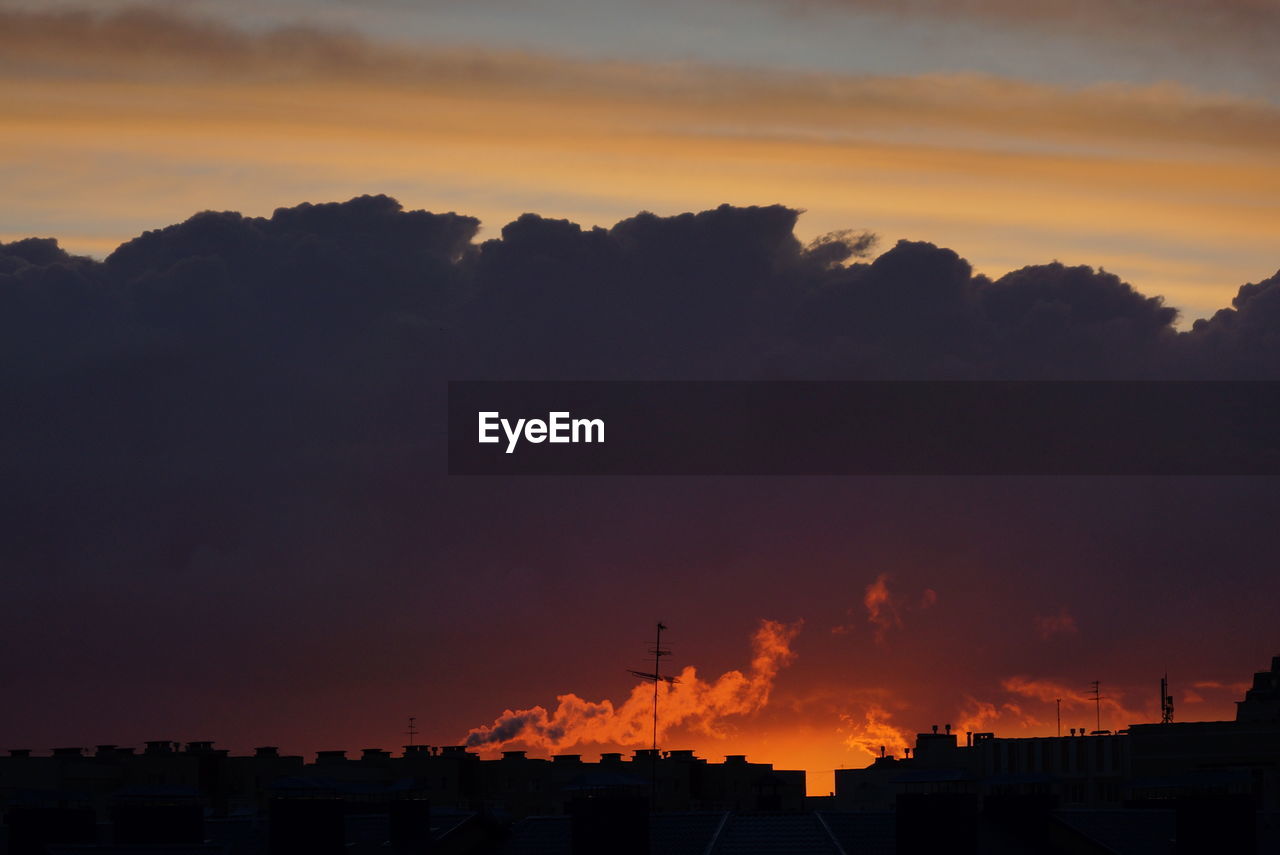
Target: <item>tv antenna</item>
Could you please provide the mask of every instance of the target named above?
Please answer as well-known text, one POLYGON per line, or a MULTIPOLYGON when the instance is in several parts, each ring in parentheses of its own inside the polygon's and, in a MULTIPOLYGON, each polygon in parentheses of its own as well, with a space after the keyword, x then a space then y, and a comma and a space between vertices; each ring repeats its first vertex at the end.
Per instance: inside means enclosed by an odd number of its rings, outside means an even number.
POLYGON ((416 716, 408 716, 408 728, 405 733, 408 737, 408 746, 412 748, 415 744, 415 737, 419 732, 416 726, 416 716))
POLYGON ((653 672, 645 672, 628 668, 629 673, 644 680, 654 682, 653 709, 653 737, 651 755, 651 811, 656 800, 656 764, 658 753, 658 721, 659 687, 660 683, 675 684, 679 682, 677 677, 662 674, 660 664, 662 657, 672 655, 672 650, 662 648, 661 638, 662 632, 668 628, 660 620, 656 625, 655 643, 648 653, 654 657, 653 672))
POLYGON ((1107 698, 1100 695, 1100 689, 1101 683, 1097 680, 1091 681, 1091 699, 1095 701, 1096 719, 1096 732, 1101 732, 1100 701, 1107 698))

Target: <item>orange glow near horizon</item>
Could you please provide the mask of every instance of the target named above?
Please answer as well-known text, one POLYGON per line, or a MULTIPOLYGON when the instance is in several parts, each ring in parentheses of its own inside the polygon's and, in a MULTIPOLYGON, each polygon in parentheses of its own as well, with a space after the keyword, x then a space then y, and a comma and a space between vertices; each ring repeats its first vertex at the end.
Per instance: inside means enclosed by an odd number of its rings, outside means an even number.
MULTIPOLYGON (((808 795, 825 795, 833 791, 835 769, 865 767, 881 753, 902 757, 904 749, 915 747, 915 733, 949 725, 962 746, 968 733, 993 732, 1002 737, 1044 737, 1057 735, 1056 700, 1061 700, 1063 734, 1076 727, 1093 731, 1097 714, 1089 693, 1059 681, 1015 676, 1001 680, 999 696, 986 701, 968 694, 953 704, 950 720, 924 723, 894 688, 834 693, 818 715, 807 711, 802 687, 791 685, 784 669, 796 656, 791 645, 801 628, 763 619, 752 639, 753 658, 751 670, 727 672, 711 682, 698 677, 694 666, 684 668, 680 683, 661 692, 659 742, 660 750, 689 749, 712 763, 729 754, 745 754, 751 762, 772 763, 776 769, 805 769, 808 795)), ((524 749, 537 758, 576 752, 588 759, 608 751, 630 752, 651 745, 652 684, 639 683, 620 706, 608 701, 588 702, 574 694, 560 695, 556 709, 508 710, 490 725, 472 729, 466 743, 483 758, 493 759, 509 748, 524 749)), ((1249 684, 1199 681, 1180 700, 1181 720, 1218 720, 1234 718, 1233 700, 1241 697, 1249 684)), ((1103 730, 1159 720, 1154 699, 1148 704, 1133 687, 1116 687, 1114 694, 1100 704, 1103 730)), ((883 609, 893 598, 883 573, 867 588, 868 628, 882 639, 883 609)))
MULTIPOLYGON (((696 756, 716 764, 731 754, 744 754, 751 763, 770 763, 776 768, 805 770, 808 796, 824 796, 834 791, 835 770, 863 768, 878 757, 881 744, 889 755, 903 757, 903 748, 914 748, 916 731, 928 732, 927 725, 916 728, 901 727, 881 709, 871 708, 862 722, 850 720, 832 728, 813 723, 797 723, 787 728, 756 732, 745 722, 733 736, 720 739, 697 736, 669 738, 661 750, 694 749, 696 756)), ((993 731, 1000 737, 1049 737, 1057 735, 1052 702, 1046 710, 1038 710, 1049 719, 1005 726, 983 715, 983 705, 975 705, 979 718, 975 721, 962 720, 951 728, 961 746, 965 743, 966 726, 982 725, 976 732, 993 731)), ((555 753, 580 753, 588 760, 596 759, 601 752, 620 751, 626 755, 649 744, 578 746, 571 752, 553 752, 517 741, 507 747, 529 749, 530 756, 548 758, 555 753)), ((1233 720, 1234 705, 1220 701, 1213 703, 1184 704, 1185 714, 1180 720, 1233 720)), ((1094 713, 1091 700, 1087 707, 1064 708, 1063 734, 1073 726, 1094 730, 1094 713)), ((1116 725, 1104 705, 1104 729, 1119 729, 1130 723, 1149 723, 1157 719, 1149 713, 1116 725)), ((493 759, 501 755, 501 747, 478 750, 482 758, 493 759)))

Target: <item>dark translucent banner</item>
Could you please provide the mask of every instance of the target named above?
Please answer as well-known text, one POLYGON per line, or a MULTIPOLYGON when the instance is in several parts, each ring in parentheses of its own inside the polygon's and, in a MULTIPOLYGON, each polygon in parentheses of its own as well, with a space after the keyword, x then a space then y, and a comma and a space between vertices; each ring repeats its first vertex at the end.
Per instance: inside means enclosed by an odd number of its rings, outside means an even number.
POLYGON ((455 475, 1280 475, 1280 382, 469 382, 449 383, 449 472, 455 475))

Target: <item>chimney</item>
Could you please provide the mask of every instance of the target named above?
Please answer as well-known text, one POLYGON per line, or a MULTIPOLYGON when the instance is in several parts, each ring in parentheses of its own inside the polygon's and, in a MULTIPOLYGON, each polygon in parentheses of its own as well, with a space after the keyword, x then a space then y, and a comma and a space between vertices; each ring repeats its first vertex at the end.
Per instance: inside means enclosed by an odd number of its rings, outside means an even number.
POLYGON ((254 756, 258 758, 272 758, 279 757, 279 749, 275 746, 262 746, 254 748, 254 756))
POLYGON ((54 757, 79 757, 83 756, 83 749, 80 747, 61 747, 52 749, 52 753, 54 757))
POLYGON ((9 754, 11 758, 27 758, 31 756, 31 749, 10 749, 9 754))
POLYGON ((345 750, 325 750, 317 752, 317 764, 322 763, 331 763, 342 762, 347 759, 345 750))

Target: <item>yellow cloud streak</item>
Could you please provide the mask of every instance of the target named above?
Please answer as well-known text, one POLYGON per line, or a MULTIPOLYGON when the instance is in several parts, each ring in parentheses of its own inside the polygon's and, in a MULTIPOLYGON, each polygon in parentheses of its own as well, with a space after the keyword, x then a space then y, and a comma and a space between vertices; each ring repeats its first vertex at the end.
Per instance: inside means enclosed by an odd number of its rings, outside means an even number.
POLYGON ((1009 230, 1122 236, 1144 244, 1202 244, 1236 252, 1248 263, 1201 287, 1233 285, 1231 275, 1264 263, 1279 225, 1280 110, 1264 103, 1199 94, 1172 87, 1065 89, 974 76, 875 78, 777 74, 691 67, 559 61, 554 58, 377 47, 353 37, 301 31, 257 37, 153 14, 96 25, 86 17, 29 17, 25 42, 0 33, 0 83, 0 155, 15 168, 10 194, 20 210, 67 211, 67 231, 84 233, 71 214, 103 221, 145 211, 185 217, 155 200, 197 208, 218 204, 234 185, 244 194, 222 204, 257 211, 332 187, 423 193, 403 201, 505 218, 521 213, 528 199, 548 200, 543 213, 572 217, 585 209, 619 217, 643 208, 669 211, 731 203, 779 202, 808 208, 810 222, 883 228, 882 223, 941 225, 940 233, 909 236, 944 241, 949 233, 988 234, 985 244, 1009 257, 1018 240, 1009 230))
POLYGON ((1275 220, 1258 215, 1280 188, 1280 162, 1272 166, 1029 152, 1006 153, 918 144, 738 136, 634 127, 634 116, 611 117, 570 105, 553 113, 539 103, 481 104, 425 96, 373 97, 360 91, 250 87, 185 89, 162 87, 137 110, 137 86, 88 89, 85 110, 22 110, 23 104, 0 97, 7 148, 62 150, 54 159, 91 153, 129 154, 154 161, 301 168, 344 173, 465 176, 479 186, 533 190, 562 187, 615 199, 651 201, 655 194, 674 203, 709 203, 731 197, 802 204, 812 209, 837 205, 902 217, 927 207, 929 217, 1001 224, 1014 213, 1019 223, 1079 230, 1110 218, 1121 224, 1141 223, 1143 230, 1201 238, 1213 234, 1229 242, 1263 240, 1274 233, 1275 220), (185 103, 176 111, 156 110, 157 103, 185 103))

